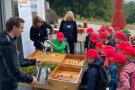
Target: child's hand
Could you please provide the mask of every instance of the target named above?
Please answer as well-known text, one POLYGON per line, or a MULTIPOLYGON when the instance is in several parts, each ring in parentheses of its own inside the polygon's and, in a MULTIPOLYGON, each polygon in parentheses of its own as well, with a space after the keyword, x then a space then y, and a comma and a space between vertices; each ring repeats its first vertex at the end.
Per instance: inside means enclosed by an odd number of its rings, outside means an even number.
POLYGON ((51 43, 50 42, 51 46, 55 45, 52 43, 51 43))

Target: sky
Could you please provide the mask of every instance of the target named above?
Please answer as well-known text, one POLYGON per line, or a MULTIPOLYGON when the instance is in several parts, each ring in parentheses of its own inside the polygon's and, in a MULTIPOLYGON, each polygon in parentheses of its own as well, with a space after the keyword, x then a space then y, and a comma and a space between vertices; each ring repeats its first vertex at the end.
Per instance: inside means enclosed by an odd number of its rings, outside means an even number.
POLYGON ((129 1, 127 2, 131 1, 135 1, 135 0, 123 0, 125 1, 129 1))

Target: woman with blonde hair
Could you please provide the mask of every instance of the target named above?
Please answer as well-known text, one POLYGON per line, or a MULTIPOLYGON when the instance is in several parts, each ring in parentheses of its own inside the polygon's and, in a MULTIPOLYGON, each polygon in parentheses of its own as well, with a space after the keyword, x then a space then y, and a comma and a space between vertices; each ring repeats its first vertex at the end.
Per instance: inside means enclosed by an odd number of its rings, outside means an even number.
POLYGON ((44 44, 43 44, 45 40, 48 40, 48 36, 47 29, 50 29, 50 33, 49 34, 51 35, 53 31, 53 30, 52 26, 46 23, 41 17, 37 16, 33 18, 33 24, 30 30, 30 38, 34 43, 34 47, 35 45, 36 50, 43 50, 44 48, 44 44))
POLYGON ((77 43, 77 25, 74 19, 74 15, 72 11, 68 11, 65 16, 64 19, 63 21, 62 19, 60 26, 59 31, 63 33, 65 37, 66 38, 69 45, 70 50, 70 54, 74 54, 74 44, 77 43))

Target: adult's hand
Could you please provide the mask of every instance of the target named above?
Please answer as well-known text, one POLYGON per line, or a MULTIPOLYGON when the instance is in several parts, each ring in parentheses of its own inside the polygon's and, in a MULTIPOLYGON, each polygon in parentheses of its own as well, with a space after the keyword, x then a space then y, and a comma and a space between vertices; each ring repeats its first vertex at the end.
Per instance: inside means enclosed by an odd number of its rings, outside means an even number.
POLYGON ((45 48, 44 44, 42 43, 44 42, 40 42, 41 46, 44 48, 45 48))
POLYGON ((39 83, 36 78, 35 76, 31 76, 33 77, 33 81, 32 81, 31 85, 35 85, 39 84, 39 83))
POLYGON ((36 66, 40 66, 42 62, 41 60, 36 60, 36 66))

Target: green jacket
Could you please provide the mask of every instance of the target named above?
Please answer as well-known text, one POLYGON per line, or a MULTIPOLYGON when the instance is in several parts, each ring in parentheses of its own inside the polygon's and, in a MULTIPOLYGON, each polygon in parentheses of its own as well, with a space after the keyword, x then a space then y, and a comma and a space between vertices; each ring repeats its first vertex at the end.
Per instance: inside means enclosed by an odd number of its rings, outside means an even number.
POLYGON ((55 40, 52 40, 53 46, 52 45, 53 49, 54 52, 62 53, 66 53, 65 50, 66 46, 66 42, 64 41, 63 41, 60 43, 57 39, 53 39, 55 40))

